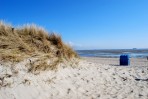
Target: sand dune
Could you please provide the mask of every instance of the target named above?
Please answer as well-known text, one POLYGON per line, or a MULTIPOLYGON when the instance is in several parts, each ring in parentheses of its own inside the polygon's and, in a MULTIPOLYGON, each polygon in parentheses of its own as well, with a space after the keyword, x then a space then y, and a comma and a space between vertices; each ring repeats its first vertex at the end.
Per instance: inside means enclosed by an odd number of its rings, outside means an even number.
POLYGON ((111 98, 118 99, 147 99, 148 97, 148 62, 144 59, 131 59, 131 66, 118 66, 118 59, 114 58, 84 58, 77 64, 73 64, 73 67, 69 66, 67 67, 68 64, 58 64, 60 65, 57 71, 43 71, 38 74, 28 73, 24 65, 26 65, 25 62, 20 63, 13 66, 13 64, 5 64, 1 63, 0 68, 0 99, 113 99, 111 98))

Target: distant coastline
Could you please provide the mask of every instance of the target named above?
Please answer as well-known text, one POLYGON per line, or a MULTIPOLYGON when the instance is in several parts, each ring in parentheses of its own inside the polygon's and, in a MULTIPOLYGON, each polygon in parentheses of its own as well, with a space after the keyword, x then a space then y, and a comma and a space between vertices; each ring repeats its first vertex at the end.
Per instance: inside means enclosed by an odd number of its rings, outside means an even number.
POLYGON ((112 58, 116 58, 120 57, 120 55, 124 54, 128 54, 130 57, 135 58, 144 58, 148 56, 148 49, 139 49, 135 48, 137 49, 133 48, 135 49, 103 49, 89 50, 76 50, 78 54, 82 57, 102 57, 109 58, 107 57, 112 58))

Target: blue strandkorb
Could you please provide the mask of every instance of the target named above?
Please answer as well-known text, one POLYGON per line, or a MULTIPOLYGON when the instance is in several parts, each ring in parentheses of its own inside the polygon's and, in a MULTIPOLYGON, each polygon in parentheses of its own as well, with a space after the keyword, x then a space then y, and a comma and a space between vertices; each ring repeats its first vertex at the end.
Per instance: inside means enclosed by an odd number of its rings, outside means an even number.
POLYGON ((126 66, 130 65, 130 56, 126 54, 122 55, 120 55, 120 65, 122 65, 126 66))

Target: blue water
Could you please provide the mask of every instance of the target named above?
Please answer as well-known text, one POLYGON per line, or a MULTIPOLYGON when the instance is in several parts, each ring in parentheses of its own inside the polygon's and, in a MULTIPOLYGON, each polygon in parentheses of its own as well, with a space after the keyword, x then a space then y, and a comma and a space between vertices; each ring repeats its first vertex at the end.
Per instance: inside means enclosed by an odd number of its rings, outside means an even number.
POLYGON ((118 58, 121 56, 119 55, 127 54, 131 57, 136 58, 144 58, 148 56, 148 49, 106 49, 104 50, 77 50, 77 52, 80 56, 85 57, 103 57, 107 58, 108 57, 118 58))

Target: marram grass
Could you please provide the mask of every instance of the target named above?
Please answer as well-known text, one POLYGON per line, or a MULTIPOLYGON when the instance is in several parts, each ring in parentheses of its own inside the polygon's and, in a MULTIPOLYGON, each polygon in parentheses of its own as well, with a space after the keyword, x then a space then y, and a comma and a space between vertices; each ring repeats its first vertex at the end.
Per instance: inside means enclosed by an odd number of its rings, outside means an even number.
MULTIPOLYGON (((35 25, 25 25, 21 27, 17 28, 16 28, 1 21, 0 22, 0 61, 4 61, 17 62, 21 61, 29 57, 36 56, 43 56, 39 58, 43 58, 46 54, 46 56, 51 56, 47 58, 50 59, 56 59, 54 64, 56 65, 59 61, 60 62, 59 60, 63 59, 70 60, 70 59, 78 57, 77 53, 68 45, 65 44, 62 40, 61 36, 55 33, 50 33, 48 32, 44 29, 35 25)), ((47 66, 52 66, 52 69, 55 67, 51 64, 47 64, 45 60, 44 61, 41 59, 42 60, 37 66, 33 65, 31 65, 35 67, 31 67, 32 69, 36 68, 40 69, 46 69, 47 66), (46 66, 45 67, 41 67, 44 66, 46 66), (44 64, 41 64, 42 63, 44 64)))

